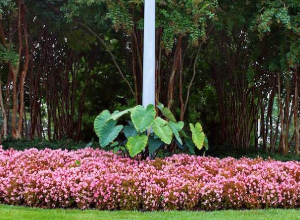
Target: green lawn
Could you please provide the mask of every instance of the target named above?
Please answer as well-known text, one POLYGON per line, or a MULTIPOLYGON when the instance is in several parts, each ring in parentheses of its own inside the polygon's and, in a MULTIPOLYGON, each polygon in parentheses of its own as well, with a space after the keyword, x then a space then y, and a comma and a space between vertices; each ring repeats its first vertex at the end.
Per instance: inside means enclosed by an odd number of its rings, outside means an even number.
POLYGON ((144 213, 138 212, 114 211, 116 212, 102 211, 97 211, 91 210, 87 211, 73 210, 64 210, 60 209, 50 210, 46 210, 34 208, 29 208, 0 205, 0 219, 3 220, 135 220, 170 220, 168 219, 177 220, 216 220, 281 220, 285 219, 290 220, 300 220, 300 210, 264 210, 242 211, 225 211, 203 212, 185 212, 181 211, 175 212, 148 212, 144 213))

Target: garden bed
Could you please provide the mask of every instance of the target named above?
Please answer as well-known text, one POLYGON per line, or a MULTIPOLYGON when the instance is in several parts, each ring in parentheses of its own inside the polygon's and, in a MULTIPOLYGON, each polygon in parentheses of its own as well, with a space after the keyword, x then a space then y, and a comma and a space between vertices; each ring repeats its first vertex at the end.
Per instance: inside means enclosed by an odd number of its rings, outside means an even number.
POLYGON ((200 157, 185 155, 177 155, 164 159, 138 161, 133 159, 121 157, 109 152, 87 148, 75 151, 29 149, 24 151, 10 150, 0 150, 0 202, 6 204, 48 208, 78 208, 83 209, 94 208, 102 210, 205 210, 274 208, 296 208, 300 206, 300 162, 282 162, 271 160, 241 158, 239 160, 231 158, 220 159, 208 157, 200 157))

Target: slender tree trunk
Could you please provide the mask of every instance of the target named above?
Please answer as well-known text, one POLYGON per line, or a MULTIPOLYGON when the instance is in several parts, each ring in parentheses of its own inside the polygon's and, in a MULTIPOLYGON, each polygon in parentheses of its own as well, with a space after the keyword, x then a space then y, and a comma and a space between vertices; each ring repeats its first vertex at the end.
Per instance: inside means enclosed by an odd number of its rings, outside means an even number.
POLYGON ((25 81, 27 74, 29 66, 30 57, 29 52, 29 48, 27 32, 27 26, 24 22, 23 26, 24 28, 25 49, 25 62, 23 67, 23 71, 21 73, 19 83, 20 104, 19 113, 18 130, 18 134, 21 135, 22 133, 23 124, 23 120, 25 105, 25 93, 24 89, 25 85, 25 81))
POLYGON ((296 65, 294 73, 294 103, 295 101, 294 106, 293 113, 294 111, 294 117, 295 137, 295 150, 297 155, 299 155, 299 127, 298 123, 299 119, 298 117, 299 105, 299 98, 298 94, 299 90, 298 91, 299 85, 299 79, 298 72, 298 68, 296 65))
POLYGON ((180 36, 178 40, 178 42, 174 55, 173 67, 171 73, 170 80, 169 78, 168 91, 168 107, 170 110, 172 106, 174 99, 173 101, 174 91, 174 81, 175 77, 178 67, 181 54, 181 50, 182 36, 180 36))

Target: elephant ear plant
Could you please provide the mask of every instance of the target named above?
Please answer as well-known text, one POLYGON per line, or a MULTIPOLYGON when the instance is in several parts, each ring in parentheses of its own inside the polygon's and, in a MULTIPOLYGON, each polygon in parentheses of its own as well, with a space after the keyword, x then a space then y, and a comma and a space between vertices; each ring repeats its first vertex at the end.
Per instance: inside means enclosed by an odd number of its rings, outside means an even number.
POLYGON ((196 123, 196 125, 190 124, 190 131, 192 135, 191 139, 184 131, 184 122, 181 121, 177 122, 176 119, 170 110, 160 103, 157 106, 160 112, 161 118, 153 105, 149 105, 145 108, 142 106, 138 105, 133 108, 127 109, 121 112, 117 111, 111 113, 107 110, 102 111, 96 118, 94 124, 94 129, 99 139, 100 147, 107 149, 114 149, 114 152, 121 151, 128 153, 132 158, 141 153, 149 155, 156 155, 161 150, 175 142, 180 149, 187 149, 191 153, 195 153, 194 149, 197 148, 201 150, 204 146, 207 150, 208 146, 207 140, 200 124, 201 123, 196 123), (127 125, 118 125, 118 122, 121 117, 130 114, 130 119, 127 125), (120 142, 115 141, 117 138, 120 142))

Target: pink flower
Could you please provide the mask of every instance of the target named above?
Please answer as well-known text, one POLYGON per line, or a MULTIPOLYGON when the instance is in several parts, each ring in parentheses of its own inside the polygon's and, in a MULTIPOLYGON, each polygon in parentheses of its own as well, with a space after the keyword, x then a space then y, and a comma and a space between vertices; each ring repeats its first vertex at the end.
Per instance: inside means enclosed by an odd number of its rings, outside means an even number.
POLYGON ((75 151, 57 150, 51 150, 47 149, 40 151, 33 149, 23 151, 9 150, 5 151, 0 147, 0 202, 15 205, 26 205, 49 208, 62 207, 60 208, 75 207, 82 209, 95 208, 106 210, 135 210, 139 209, 146 210, 202 210, 279 207, 284 208, 291 208, 300 207, 300 162, 282 162, 271 160, 265 161, 259 158, 253 160, 245 158, 238 160, 231 158, 220 159, 208 157, 200 157, 184 155, 175 155, 166 159, 147 160, 139 162, 132 159, 118 156, 112 153, 88 148, 75 151), (75 162, 80 160, 80 165, 75 162))

